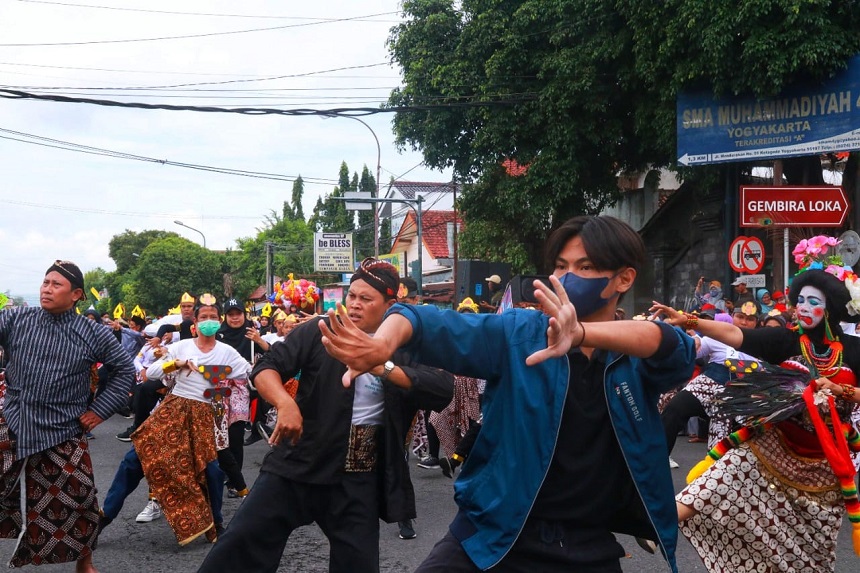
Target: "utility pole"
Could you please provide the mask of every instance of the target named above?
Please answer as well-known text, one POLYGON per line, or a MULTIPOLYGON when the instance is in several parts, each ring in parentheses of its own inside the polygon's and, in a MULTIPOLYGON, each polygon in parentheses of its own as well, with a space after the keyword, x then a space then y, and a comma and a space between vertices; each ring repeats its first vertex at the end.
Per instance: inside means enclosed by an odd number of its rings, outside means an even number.
POLYGON ((267 298, 272 295, 274 291, 273 286, 274 281, 272 268, 273 264, 273 251, 274 243, 266 240, 265 245, 266 269, 266 290, 267 298))
POLYGON ((414 199, 392 199, 384 198, 368 199, 337 197, 332 198, 333 200, 348 201, 352 203, 369 203, 373 204, 382 203, 398 203, 405 204, 412 208, 416 215, 416 222, 417 230, 416 235, 418 256, 417 261, 418 276, 416 281, 418 294, 423 295, 423 249, 422 226, 422 216, 421 203, 425 200, 421 195, 414 199))

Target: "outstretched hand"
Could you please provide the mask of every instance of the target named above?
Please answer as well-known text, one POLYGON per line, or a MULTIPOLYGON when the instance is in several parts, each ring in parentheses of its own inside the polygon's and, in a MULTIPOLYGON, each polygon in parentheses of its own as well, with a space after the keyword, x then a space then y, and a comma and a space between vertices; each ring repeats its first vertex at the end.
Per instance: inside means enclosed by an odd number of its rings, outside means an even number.
POLYGON ((344 387, 349 387, 353 379, 390 359, 384 340, 372 337, 358 328, 349 317, 343 306, 339 302, 335 310, 329 310, 327 314, 329 318, 328 325, 325 321, 319 320, 318 324, 323 336, 322 342, 327 351, 332 357, 345 364, 348 369, 343 378, 344 387))
POLYGON ((662 321, 673 326, 680 326, 682 327, 686 324, 687 318, 685 314, 669 306, 652 300, 652 306, 648 309, 652 314, 649 320, 662 319, 662 321))
POLYGON ((550 317, 547 332, 547 347, 530 355, 526 360, 527 365, 532 366, 553 357, 563 356, 569 351, 581 330, 574 307, 557 277, 550 275, 550 281, 554 290, 552 290, 539 280, 534 280, 535 295, 546 314, 550 317))

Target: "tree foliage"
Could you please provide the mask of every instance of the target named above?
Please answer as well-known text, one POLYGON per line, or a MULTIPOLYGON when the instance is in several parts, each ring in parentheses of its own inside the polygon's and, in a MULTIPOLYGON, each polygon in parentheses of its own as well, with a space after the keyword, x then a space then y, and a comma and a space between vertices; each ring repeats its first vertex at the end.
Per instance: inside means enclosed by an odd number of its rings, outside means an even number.
POLYGON ((339 173, 339 182, 331 194, 327 194, 324 198, 318 200, 309 222, 312 229, 317 232, 349 233, 354 230, 354 223, 352 213, 346 210, 344 201, 336 199, 345 197, 346 192, 355 190, 350 182, 349 171, 346 163, 342 162, 339 173))
POLYGON ((285 277, 292 272, 298 277, 307 277, 313 273, 313 231, 305 221, 276 217, 268 218, 267 226, 254 237, 241 238, 237 240, 238 250, 228 252, 226 261, 227 271, 232 278, 232 284, 235 295, 246 299, 253 290, 266 281, 266 243, 272 243, 274 247, 272 269, 274 275, 285 277))
POLYGON ((109 255, 114 261, 116 265, 116 273, 123 274, 137 266, 138 258, 149 244, 157 240, 169 237, 179 237, 177 233, 160 230, 146 230, 138 233, 127 229, 124 233, 113 236, 109 243, 109 255))
MULTIPOLYGON (((374 256, 374 213, 378 205, 373 204, 371 209, 358 211, 358 226, 354 236, 354 241, 356 253, 356 259, 360 261, 369 256, 374 256)), ((368 193, 370 197, 377 198, 376 180, 365 164, 363 168, 361 176, 357 186, 359 192, 368 193)))
POLYGON ((468 252, 511 256, 539 267, 539 255, 530 243, 541 242, 548 232, 573 214, 598 212, 617 198, 617 176, 623 171, 671 165, 675 158, 675 100, 679 89, 709 89, 716 95, 738 94, 773 95, 796 81, 819 81, 837 72, 860 47, 860 13, 856 2, 751 0, 741 3, 716 3, 697 0, 461 0, 405 0, 402 7, 407 20, 390 31, 389 48, 393 60, 401 66, 404 86, 390 93, 391 106, 434 106, 430 109, 396 113, 394 126, 397 144, 421 150, 429 167, 452 167, 464 187, 461 204, 466 226, 462 239, 468 252))
POLYGON ((168 309, 177 305, 182 294, 186 292, 198 295, 208 291, 219 297, 223 294, 223 278, 221 258, 218 254, 182 237, 167 237, 152 242, 140 253, 139 262, 135 271, 135 280, 132 284, 130 292, 123 294, 133 294, 139 299, 141 306, 151 313, 164 314, 168 309))

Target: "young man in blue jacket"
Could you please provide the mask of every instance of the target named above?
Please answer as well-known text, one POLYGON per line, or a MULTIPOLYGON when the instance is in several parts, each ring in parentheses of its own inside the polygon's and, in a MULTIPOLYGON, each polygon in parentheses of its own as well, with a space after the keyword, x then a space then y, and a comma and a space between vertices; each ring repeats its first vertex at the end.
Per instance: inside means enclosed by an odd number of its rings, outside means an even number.
POLYGON ((325 347, 335 357, 351 367, 344 380, 376 367, 402 346, 424 364, 440 366, 453 373, 487 379, 483 409, 484 425, 455 485, 455 499, 460 509, 448 532, 419 568, 418 572, 531 571, 621 572, 619 559, 626 554, 612 533, 619 532, 656 541, 667 560, 667 570, 676 571, 677 518, 665 440, 657 408, 658 395, 690 378, 695 360, 694 342, 679 329, 658 322, 613 320, 618 299, 631 288, 646 255, 642 240, 632 228, 615 218, 582 216, 567 221, 548 239, 548 262, 553 265, 552 290, 536 281, 537 295, 546 313, 516 309, 497 315, 467 315, 425 307, 394 306, 372 339, 346 320, 320 324, 325 347))

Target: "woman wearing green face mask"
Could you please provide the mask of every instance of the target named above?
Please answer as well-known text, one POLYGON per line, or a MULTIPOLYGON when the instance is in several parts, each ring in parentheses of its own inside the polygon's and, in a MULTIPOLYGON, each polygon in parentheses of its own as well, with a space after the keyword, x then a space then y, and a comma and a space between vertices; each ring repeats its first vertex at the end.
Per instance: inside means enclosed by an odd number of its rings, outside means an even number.
POLYGON ((170 346, 167 355, 146 369, 148 379, 174 378, 172 383, 165 379, 166 386, 172 386, 171 393, 144 423, 131 436, 134 446, 122 461, 105 500, 102 528, 118 516, 124 500, 136 487, 142 478, 146 477, 155 498, 161 501, 161 507, 181 546, 202 535, 214 542, 223 526, 221 512, 224 476, 217 463, 215 435, 216 416, 222 416, 229 389, 218 388, 219 381, 228 378, 247 381, 250 365, 234 348, 215 340, 220 323, 220 306, 212 294, 204 294, 197 301, 194 318, 198 333, 196 338, 183 340, 170 346), (197 474, 200 467, 205 467, 205 484, 198 481, 197 474))

